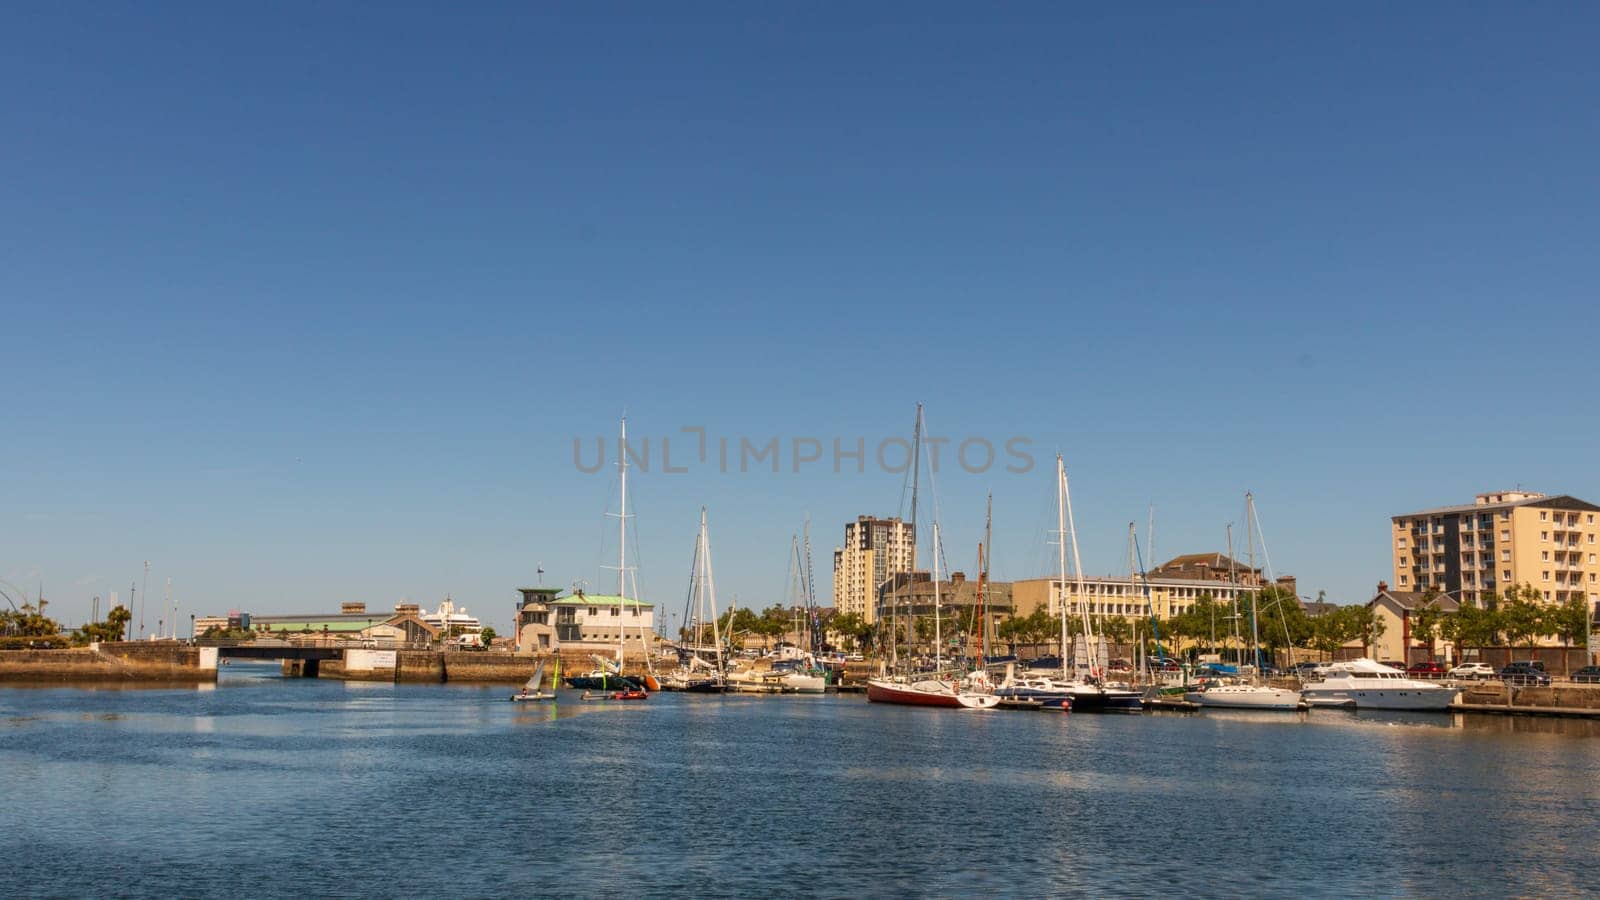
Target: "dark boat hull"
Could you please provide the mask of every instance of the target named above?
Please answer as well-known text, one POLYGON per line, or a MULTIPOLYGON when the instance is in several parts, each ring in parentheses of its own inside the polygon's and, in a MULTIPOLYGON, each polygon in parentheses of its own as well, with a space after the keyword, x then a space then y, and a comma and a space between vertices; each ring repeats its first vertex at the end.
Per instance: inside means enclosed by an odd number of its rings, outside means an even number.
POLYGON ((1047 691, 1024 688, 997 688, 995 694, 1001 697, 1003 702, 1016 701, 1030 704, 1037 702, 1042 709, 1068 710, 1073 708, 1074 695, 1068 692, 1047 691))
POLYGON ((1075 712, 1140 712, 1143 708, 1142 698, 1136 693, 1114 691, 1108 692, 1092 691, 1074 692, 1071 696, 1071 709, 1075 712))

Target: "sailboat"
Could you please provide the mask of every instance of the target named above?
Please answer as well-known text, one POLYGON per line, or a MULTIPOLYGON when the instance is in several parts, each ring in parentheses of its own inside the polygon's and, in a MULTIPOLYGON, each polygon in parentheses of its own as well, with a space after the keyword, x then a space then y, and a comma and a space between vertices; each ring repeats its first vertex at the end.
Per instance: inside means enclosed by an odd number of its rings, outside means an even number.
MULTIPOLYGON (((1208 685, 1199 690, 1186 692, 1183 699, 1207 708, 1295 711, 1306 707, 1300 691, 1271 687, 1261 682, 1261 654, 1258 625, 1258 600, 1261 584, 1257 577, 1256 590, 1251 592, 1251 642, 1256 664, 1252 670, 1256 673, 1250 683, 1208 685)), ((1247 542, 1250 568, 1254 570, 1254 513, 1253 496, 1247 492, 1246 497, 1247 542)))
POLYGON ((723 693, 726 688, 726 669, 715 594, 706 508, 702 507, 692 566, 686 622, 694 642, 687 651, 679 650, 683 663, 678 670, 663 676, 662 689, 699 693, 723 693), (702 657, 701 636, 708 618, 713 632, 712 663, 702 657))
MULTIPOLYGON (((512 695, 508 698, 514 702, 545 701, 556 701, 555 691, 540 691, 540 684, 543 678, 545 665, 544 661, 540 661, 533 674, 518 693, 512 695)), ((552 684, 556 684, 556 679, 553 675, 552 684)), ((559 669, 559 657, 556 668, 559 669)))
MULTIPOLYGON (((942 555, 939 540, 939 526, 936 514, 931 539, 932 556, 931 577, 933 589, 935 625, 935 656, 933 677, 912 681, 907 678, 880 677, 867 680, 867 694, 869 702, 965 709, 992 709, 999 705, 1001 697, 994 692, 983 667, 964 675, 944 671, 942 652, 942 622, 940 588, 940 560, 942 555)), ((918 403, 915 436, 919 441, 922 430, 922 406, 918 403)))
MULTIPOLYGON (((628 678, 623 675, 625 656, 626 619, 624 607, 628 601, 628 568, 626 564, 627 526, 627 463, 626 416, 621 421, 618 448, 618 462, 620 473, 620 511, 616 515, 619 521, 618 569, 619 585, 616 599, 618 626, 618 643, 615 661, 594 655, 599 668, 587 675, 569 676, 565 680, 569 687, 589 690, 615 690, 620 693, 637 692, 645 685, 645 678, 654 683, 654 677, 647 674, 642 678, 628 678)), ((648 641, 641 637, 642 645, 647 645, 648 641)), ((625 699, 637 699, 630 696, 625 699)))
POLYGON ((1087 595, 1072 515, 1069 486, 1062 456, 1058 454, 1056 468, 1058 519, 1058 576, 1060 581, 1061 645, 1061 670, 1059 678, 1037 672, 1019 677, 1012 671, 995 693, 1008 699, 1035 700, 1050 708, 1069 708, 1075 712, 1137 712, 1143 708, 1141 696, 1135 691, 1102 683, 1105 672, 1105 641, 1096 634, 1086 599, 1087 595), (1077 594, 1077 610, 1084 632, 1069 642, 1066 609, 1066 549, 1070 539, 1077 594), (1068 645, 1074 648, 1069 663, 1068 645))

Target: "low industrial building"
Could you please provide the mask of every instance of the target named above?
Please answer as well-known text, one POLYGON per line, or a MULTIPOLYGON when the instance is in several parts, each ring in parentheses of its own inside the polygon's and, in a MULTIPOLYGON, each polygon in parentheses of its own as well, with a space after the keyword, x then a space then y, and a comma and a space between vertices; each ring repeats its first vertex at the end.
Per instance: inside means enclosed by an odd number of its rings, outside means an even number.
POLYGON ((419 617, 419 606, 404 603, 397 605, 393 613, 368 611, 363 602, 343 603, 340 613, 300 614, 296 615, 252 616, 250 629, 263 636, 295 637, 324 636, 349 639, 378 640, 405 643, 431 642, 438 638, 442 631, 419 617))

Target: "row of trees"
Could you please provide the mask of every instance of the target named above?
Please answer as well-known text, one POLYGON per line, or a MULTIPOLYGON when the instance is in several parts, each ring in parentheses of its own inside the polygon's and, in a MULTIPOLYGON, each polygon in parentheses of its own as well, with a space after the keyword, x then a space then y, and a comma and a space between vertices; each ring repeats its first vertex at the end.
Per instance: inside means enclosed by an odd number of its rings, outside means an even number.
MULTIPOLYGON (((1551 637, 1567 647, 1586 643, 1590 628, 1590 611, 1581 596, 1560 604, 1545 604, 1542 592, 1530 585, 1521 585, 1502 596, 1490 591, 1481 596, 1481 605, 1466 605, 1452 612, 1442 608, 1438 591, 1430 591, 1410 616, 1410 638, 1427 646, 1430 657, 1436 657, 1440 641, 1449 644, 1458 658, 1462 647, 1502 646, 1531 648, 1543 638, 1551 637)), ((1357 639, 1368 652, 1386 629, 1384 621, 1365 605, 1336 607, 1318 616, 1309 616, 1289 592, 1264 587, 1257 599, 1256 631, 1263 647, 1272 650, 1296 647, 1331 653, 1357 639)), ((1213 649, 1248 644, 1250 636, 1250 597, 1242 597, 1237 620, 1239 639, 1234 639, 1235 611, 1232 605, 1219 603, 1204 593, 1189 610, 1162 623, 1165 638, 1213 649)))
MULTIPOLYGON (((25 602, 20 608, 13 610, 0 610, 0 636, 16 638, 57 638, 63 633, 59 623, 45 615, 41 609, 25 602)), ((123 639, 132 616, 128 608, 118 605, 110 610, 105 621, 85 625, 71 633, 68 638, 73 644, 84 644, 93 641, 117 641, 123 639)))
MULTIPOLYGON (((795 624, 794 612, 781 606, 774 605, 759 613, 747 608, 739 608, 723 613, 717 624, 718 633, 726 640, 733 640, 736 636, 753 635, 762 638, 763 646, 770 648, 770 642, 794 630, 795 624)), ((699 626, 700 634, 696 635, 693 629, 687 626, 679 629, 680 640, 709 645, 713 639, 713 628, 708 622, 699 626)))

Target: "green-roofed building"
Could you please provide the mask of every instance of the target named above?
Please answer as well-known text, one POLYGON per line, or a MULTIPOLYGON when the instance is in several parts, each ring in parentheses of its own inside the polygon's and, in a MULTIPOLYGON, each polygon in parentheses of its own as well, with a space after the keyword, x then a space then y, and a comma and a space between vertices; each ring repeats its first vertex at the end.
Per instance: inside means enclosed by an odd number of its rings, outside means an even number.
POLYGON ((545 601, 553 616, 556 641, 562 649, 586 649, 596 652, 613 652, 618 643, 620 630, 625 640, 628 653, 636 653, 653 646, 654 618, 654 605, 647 601, 613 595, 580 593, 545 601))

